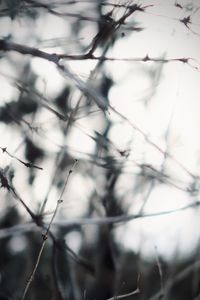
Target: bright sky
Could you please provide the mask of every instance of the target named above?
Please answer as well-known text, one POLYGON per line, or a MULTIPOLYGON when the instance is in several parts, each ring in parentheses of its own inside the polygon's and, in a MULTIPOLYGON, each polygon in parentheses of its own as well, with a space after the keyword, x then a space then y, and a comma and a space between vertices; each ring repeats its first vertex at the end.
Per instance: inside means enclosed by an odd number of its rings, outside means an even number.
MULTIPOLYGON (((168 147, 168 151, 192 173, 199 174, 199 164, 200 142, 199 138, 200 118, 200 72, 189 65, 178 62, 172 62, 162 65, 150 63, 139 63, 119 61, 106 62, 106 70, 116 83, 111 89, 109 95, 110 104, 133 123, 137 125, 154 142, 164 150, 168 147), (167 144, 165 137, 168 132, 167 144), (159 71, 161 75, 159 80, 159 71)), ((151 57, 175 58, 180 57, 187 57, 194 58, 189 62, 194 66, 200 67, 200 36, 192 32, 177 20, 186 16, 185 12, 173 6, 174 1, 163 1, 163 4, 157 1, 151 1, 151 4, 155 3, 155 7, 149 8, 147 13, 141 13, 137 15, 136 20, 145 30, 120 39, 108 53, 109 57, 124 58, 145 57, 147 53, 151 57)), ((199 225, 198 208, 194 211, 190 209, 176 214, 138 220, 129 223, 116 229, 116 236, 123 247, 140 251, 147 257, 155 256, 155 245, 159 253, 170 259, 178 254, 190 254, 199 242, 200 235, 197 229, 199 225)), ((161 153, 144 141, 143 137, 117 116, 111 112, 109 116, 115 123, 110 132, 110 138, 119 150, 125 150, 129 149, 130 153, 124 172, 119 181, 117 191, 129 213, 135 213, 139 212, 148 189, 148 184, 144 182, 138 182, 140 189, 134 192, 137 184, 135 174, 138 170, 137 164, 144 162, 151 164, 159 170, 163 161, 161 153)), ((186 172, 174 162, 168 159, 165 163, 165 170, 171 177, 171 185, 160 184, 156 183, 149 196, 144 211, 148 213, 175 209, 189 204, 198 199, 198 194, 193 197, 174 186, 186 187, 193 181, 186 172)), ((76 217, 86 210, 90 193, 96 188, 89 176, 83 176, 76 174, 70 182, 67 192, 72 195, 65 208, 66 215, 76 217), (81 208, 78 212, 77 207, 81 208)), ((53 65, 48 62, 35 58, 31 62, 31 66, 36 74, 40 76, 37 82, 37 88, 47 96, 53 98, 62 87, 65 81, 53 65)), ((77 127, 72 131, 68 144, 72 149, 85 153, 92 153, 94 149, 94 142, 84 133, 93 134, 94 130, 101 132, 102 128, 99 116, 99 123, 97 118, 84 118, 78 121, 77 127)), ((39 19, 35 31, 43 29, 40 35, 41 40, 52 38, 66 34, 65 21, 51 16, 47 20, 39 19), (54 24, 51 28, 45 24, 54 24)), ((46 142, 52 153, 57 151, 57 145, 62 145, 62 136, 58 134, 57 128, 52 124, 45 131, 46 142)), ((95 65, 94 61, 78 62, 69 63, 73 71, 85 80, 95 65)), ((39 194, 40 200, 44 195, 50 181, 48 171, 38 175, 35 185, 35 195, 39 194)), ((4 93, 4 102, 8 101, 16 90, 10 86, 5 78, 1 75, 1 89, 4 93)), ((13 132, 8 132, 3 143, 11 145, 11 133, 13 145, 13 132)), ((40 121, 45 124, 50 116, 43 110, 40 121)), ((16 41, 20 42, 19 28, 20 24, 15 24, 16 41)), ((49 205, 54 202, 56 191, 52 191, 50 196, 49 205)), ((194 23, 198 24, 199 10, 193 16, 194 23)), ((200 25, 191 25, 193 30, 200 33, 200 25)), ((31 201, 30 192, 22 187, 27 198, 31 201)), ((2 135, 6 127, 0 123, 0 132, 2 135)), ((15 138, 16 142, 13 151, 19 141, 19 137, 16 132, 15 138)), ((3 61, 5 70, 11 68, 3 61)), ((77 152, 75 157, 85 157, 77 152)), ((190 1, 180 2, 189 6, 190 1)), ((53 170, 53 164, 47 167, 53 170)), ((20 187, 20 179, 16 184, 20 187)), ((49 52, 56 50, 49 48, 49 52)))

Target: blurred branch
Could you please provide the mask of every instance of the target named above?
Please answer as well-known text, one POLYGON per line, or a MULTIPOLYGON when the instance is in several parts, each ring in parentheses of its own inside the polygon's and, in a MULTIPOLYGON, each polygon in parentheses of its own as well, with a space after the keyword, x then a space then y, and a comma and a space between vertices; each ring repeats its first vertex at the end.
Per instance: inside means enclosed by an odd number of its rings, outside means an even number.
POLYGON ((160 278, 160 293, 161 291, 160 299, 163 299, 165 296, 164 283, 163 276, 163 272, 161 263, 158 253, 157 247, 155 245, 155 251, 156 263, 157 265, 160 278))
POLYGON ((140 293, 139 280, 140 282, 140 275, 139 273, 137 280, 137 288, 132 292, 121 295, 118 295, 108 299, 106 300, 111 300, 124 299, 129 297, 140 293))
MULTIPOLYGON (((165 286, 165 290, 166 296, 168 292, 169 294, 170 289, 178 283, 184 280, 189 275, 195 271, 193 270, 199 270, 200 268, 200 260, 199 260, 194 263, 189 265, 179 272, 174 276, 169 278, 169 279, 165 286)), ((147 300, 157 300, 161 299, 162 295, 162 293, 163 292, 159 291, 150 298, 147 300)))
POLYGON ((56 294, 57 294, 59 299, 64 300, 64 298, 65 300, 64 291, 61 280, 60 280, 57 263, 57 246, 55 242, 53 240, 52 255, 52 270, 54 281, 55 286, 56 290, 56 294))
POLYGON ((200 201, 196 201, 196 202, 190 204, 182 207, 180 208, 164 211, 158 212, 160 213, 139 214, 124 215, 120 216, 110 217, 88 218, 78 219, 74 219, 66 221, 55 221, 53 225, 55 226, 62 227, 73 226, 92 225, 115 224, 127 222, 132 221, 138 219, 154 217, 158 217, 163 215, 167 215, 183 211, 192 208, 196 208, 200 206, 200 201))
POLYGON ((39 231, 39 229, 34 222, 29 222, 31 223, 20 224, 12 226, 5 228, 1 228, 0 231, 0 239, 7 238, 7 237, 14 236, 29 232, 34 231, 39 231))
MULTIPOLYGON (((79 226, 92 225, 117 224, 133 221, 137 219, 149 218, 154 217, 160 217, 160 216, 172 214, 187 210, 188 209, 194 208, 198 208, 200 205, 200 201, 196 201, 196 202, 190 204, 176 209, 164 211, 158 212, 160 213, 138 214, 124 215, 112 217, 98 217, 77 219, 73 219, 66 221, 54 221, 52 225, 52 227, 58 227, 62 228, 74 226, 73 227, 79 226)), ((31 223, 16 225, 8 228, 2 229, 0 229, 0 239, 5 237, 30 231, 35 230, 33 231, 37 230, 38 226, 33 222, 29 222, 31 223)), ((45 228, 48 224, 44 222, 45 223, 39 227, 45 228)))
MULTIPOLYGON (((24 0, 25 3, 29 5, 27 6, 30 8, 42 8, 53 15, 60 17, 69 17, 76 18, 79 20, 94 22, 98 22, 99 20, 99 19, 94 17, 88 16, 84 16, 83 14, 66 12, 61 12, 54 10, 56 9, 51 7, 55 6, 55 4, 58 5, 58 3, 50 3, 48 4, 33 0, 24 0)), ((71 2, 67 2, 63 3, 66 5, 68 4, 72 4, 77 3, 74 1, 69 1, 71 2)))
POLYGON ((126 294, 114 296, 114 297, 107 299, 108 300, 113 300, 124 299, 129 297, 140 293, 140 291, 138 288, 132 292, 126 294))

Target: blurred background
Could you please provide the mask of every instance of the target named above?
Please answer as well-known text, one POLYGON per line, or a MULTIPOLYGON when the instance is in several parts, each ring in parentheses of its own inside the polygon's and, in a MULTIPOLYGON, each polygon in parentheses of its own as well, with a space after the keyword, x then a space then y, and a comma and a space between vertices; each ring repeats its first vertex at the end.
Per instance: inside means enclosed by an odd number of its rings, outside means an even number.
POLYGON ((200 273, 199 190, 200 142, 199 138, 200 118, 200 75, 200 8, 198 0, 134 1, 86 0, 72 1, 9 0, 0 2, 0 180, 1 184, 0 195, 1 200, 0 221, 0 299, 57 299, 62 300, 155 299, 200 299, 200 273), (36 263, 43 244, 41 259, 36 263), (35 277, 30 280, 31 273, 35 277))

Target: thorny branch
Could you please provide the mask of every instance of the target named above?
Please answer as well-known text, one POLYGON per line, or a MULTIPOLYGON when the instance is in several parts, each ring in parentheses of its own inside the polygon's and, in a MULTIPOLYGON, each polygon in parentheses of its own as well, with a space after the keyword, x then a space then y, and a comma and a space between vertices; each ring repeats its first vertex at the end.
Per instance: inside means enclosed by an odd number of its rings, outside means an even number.
MULTIPOLYGON (((66 77, 74 82, 78 89, 82 91, 86 95, 90 96, 95 102, 100 109, 105 113, 107 112, 108 108, 123 119, 125 121, 135 130, 139 132, 145 139, 145 140, 165 156, 169 158, 182 168, 183 170, 193 178, 197 178, 197 176, 193 174, 175 158, 168 152, 163 151, 158 145, 151 141, 147 134, 135 124, 134 124, 127 118, 113 107, 109 104, 107 102, 102 95, 99 94, 93 87, 88 84, 85 84, 85 82, 68 68, 59 62, 61 58, 59 54, 54 54, 56 53, 50 54, 39 50, 35 48, 30 47, 8 42, 4 40, 0 39, 0 50, 5 51, 16 51, 22 54, 27 54, 41 58, 55 63, 59 70, 60 70, 64 77, 66 77)), ((189 58, 178 58, 175 60, 186 63, 189 58)), ((55 113, 55 110, 50 108, 51 111, 55 113)), ((61 118, 61 115, 56 112, 57 115, 59 114, 59 118, 61 118)), ((49 110, 49 107, 46 103, 46 105, 49 110)), ((45 102, 43 105, 45 106, 45 102)))
MULTIPOLYGON (((141 62, 152 62, 163 63, 178 62, 186 64, 190 64, 188 63, 192 60, 196 60, 191 57, 182 57, 165 59, 163 58, 157 58, 151 57, 147 55, 143 57, 135 58, 118 58, 102 56, 97 56, 90 52, 83 54, 78 54, 80 55, 74 54, 75 55, 70 54, 66 54, 48 53, 42 50, 32 47, 15 43, 9 42, 3 39, 0 39, 0 51, 15 51, 22 54, 26 55, 30 55, 36 57, 47 60, 56 64, 58 64, 62 59, 69 60, 91 60, 114 61, 118 61, 141 62)), ((198 70, 198 66, 193 66, 194 68, 198 70)))
POLYGON ((17 160, 18 161, 25 166, 29 168, 35 168, 41 170, 43 170, 43 168, 35 165, 31 163, 27 162, 24 161, 20 159, 8 152, 6 147, 0 147, 0 149, 1 149, 3 153, 5 153, 10 157, 17 160))

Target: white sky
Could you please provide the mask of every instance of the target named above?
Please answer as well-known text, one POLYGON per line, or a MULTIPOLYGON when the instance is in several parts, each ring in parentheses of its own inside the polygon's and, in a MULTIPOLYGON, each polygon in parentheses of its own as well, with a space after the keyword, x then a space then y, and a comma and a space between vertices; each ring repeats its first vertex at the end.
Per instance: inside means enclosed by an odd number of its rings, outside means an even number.
MULTIPOLYGON (((176 61, 165 64, 161 70, 161 79, 156 83, 156 65, 150 63, 116 62, 106 62, 106 69, 116 83, 110 90, 109 97, 111 105, 145 132, 149 138, 165 150, 166 144, 164 136, 169 125, 168 145, 171 154, 175 157, 187 168, 195 174, 199 174, 199 164, 200 142, 199 138, 200 118, 200 72, 187 65, 176 61), (155 94, 151 95, 153 83, 157 85, 155 94), (151 81, 152 67, 155 71, 155 78, 151 81), (141 101, 146 94, 147 106, 141 101)), ((143 57, 147 54, 151 57, 162 57, 166 58, 187 57, 195 58, 192 64, 199 67, 200 55, 200 36, 191 32, 183 24, 171 18, 182 18, 187 15, 173 5, 175 1, 150 1, 155 4, 155 8, 148 9, 149 14, 137 14, 136 20, 141 23, 145 30, 120 39, 110 51, 107 56, 121 58, 143 57)), ((197 229, 199 225, 198 209, 176 213, 172 215, 143 219, 131 222, 116 230, 116 235, 123 247, 141 251, 147 258, 155 254, 155 246, 159 247, 157 252, 168 258, 172 257, 178 253, 186 254, 191 253, 199 241, 200 236, 197 229)), ((126 168, 118 184, 118 192, 125 202, 129 204, 129 213, 136 213, 139 209, 146 190, 141 190, 134 195, 135 173, 137 169, 134 162, 139 163, 143 161, 150 163, 159 169, 162 162, 162 155, 151 146, 145 143, 141 135, 131 129, 130 126, 111 113, 110 117, 115 123, 110 132, 110 138, 120 150, 130 149, 129 163, 125 164, 126 168)), ((145 209, 145 213, 163 211, 185 206, 199 197, 193 197, 169 185, 156 184, 150 195, 145 209)), ((77 174, 71 179, 67 192, 72 195, 65 207, 66 215, 79 216, 87 207, 90 192, 96 188, 89 178, 77 174), (77 207, 82 207, 78 212, 77 207)), ((37 83, 37 88, 47 96, 53 98, 62 87, 65 81, 60 75, 54 66, 48 62, 33 58, 31 65, 33 69, 40 77, 37 83)), ((80 127, 90 134, 95 130, 102 130, 100 123, 92 119, 85 118, 78 121, 78 126, 71 133, 68 144, 73 149, 83 152, 92 153, 94 149, 94 142, 78 128, 80 127)), ((46 19, 39 19, 34 30, 40 32, 40 39, 51 39, 66 34, 65 21, 51 16, 46 19), (53 24, 50 28, 47 24, 53 24)), ((176 185, 185 186, 191 182, 191 178, 172 161, 166 160, 166 172, 171 175, 173 181, 176 185)), ((70 62, 71 69, 85 80, 95 66, 95 62, 70 62)), ((44 196, 50 180, 47 171, 40 174, 37 178, 34 191, 35 195, 39 194, 40 199, 44 196)), ((45 136, 49 138, 50 152, 57 151, 56 144, 62 144, 62 136, 58 135, 56 127, 46 128, 45 136), (56 142, 54 147, 52 141, 56 142)), ((17 132, 13 140, 13 131, 3 135, 6 127, 0 123, 0 130, 2 138, 1 143, 11 146, 11 150, 14 150, 19 141, 17 132)), ((6 79, 1 76, 1 89, 4 95, 4 103, 17 91, 9 85, 6 79)), ((20 24, 14 24, 16 42, 23 42, 28 31, 20 24)), ((32 197, 20 181, 16 180, 17 186, 22 189, 27 201, 31 201, 32 197)), ((40 121, 44 123, 49 118, 49 114, 42 112, 40 121)), ((49 205, 55 201, 56 191, 52 191, 50 196, 49 205)), ((198 23, 200 15, 198 11, 194 17, 194 22, 198 23)), ((200 32, 200 26, 193 26, 195 31, 200 32)), ((3 69, 8 70, 8 66, 4 63, 3 69)), ((26 42, 31 43, 32 40, 30 36, 26 42)), ((52 163, 48 168, 53 169, 52 163)), ((56 50, 49 48, 49 52, 56 50)), ((1 153, 1 160, 5 159, 1 153)), ((186 5, 191 1, 185 1, 186 5)), ((9 27, 7 23, 5 27, 9 27)))

